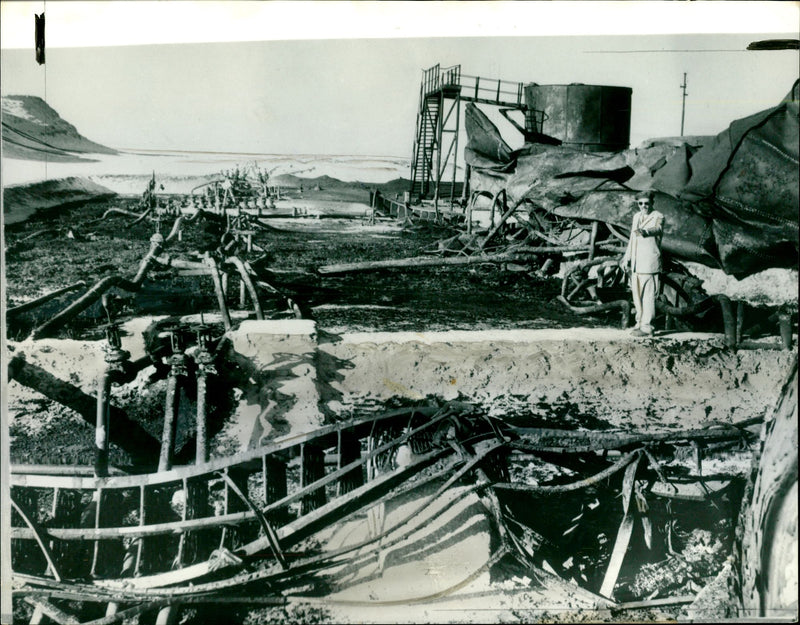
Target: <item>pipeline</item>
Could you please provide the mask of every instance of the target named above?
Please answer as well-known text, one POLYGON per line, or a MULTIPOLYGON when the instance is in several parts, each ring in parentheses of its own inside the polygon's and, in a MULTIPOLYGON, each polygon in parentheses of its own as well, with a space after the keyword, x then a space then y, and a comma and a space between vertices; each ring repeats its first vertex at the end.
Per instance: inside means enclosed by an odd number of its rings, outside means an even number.
POLYGON ((176 422, 179 406, 179 378, 187 373, 186 369, 185 356, 179 351, 178 336, 175 332, 171 336, 173 353, 168 360, 170 370, 167 381, 167 387, 165 403, 165 412, 158 469, 159 472, 167 471, 172 468, 172 461, 176 422))
POLYGON ((257 292, 248 272, 246 267, 238 257, 233 256, 226 259, 226 262, 234 265, 240 274, 241 279, 247 290, 253 303, 257 320, 263 320, 264 318, 263 310, 260 303, 257 292))
POLYGON ((231 330, 232 324, 225 298, 225 293, 219 273, 216 261, 207 251, 204 257, 205 264, 209 268, 213 282, 225 330, 231 330))
POLYGON ((200 345, 198 350, 194 353, 193 357, 197 366, 196 372, 197 386, 196 446, 196 464, 202 464, 208 462, 207 407, 207 376, 217 373, 213 363, 214 358, 207 348, 205 340, 201 337, 199 339, 200 345))
POLYGON ((624 329, 628 327, 630 320, 631 303, 626 300, 616 300, 609 302, 593 305, 577 307, 569 303, 565 297, 560 295, 556 298, 576 314, 590 314, 612 310, 619 308, 621 311, 621 328, 624 329))
POLYGON ((80 281, 52 292, 33 300, 12 308, 7 309, 6 314, 8 318, 35 308, 61 295, 86 286, 85 281, 80 281))
POLYGON ((50 336, 67 322, 94 303, 105 291, 114 286, 130 291, 138 291, 145 276, 164 244, 164 237, 157 232, 150 238, 150 249, 141 262, 136 275, 131 281, 119 276, 109 276, 100 280, 88 291, 76 301, 46 322, 33 330, 29 338, 38 339, 50 336))

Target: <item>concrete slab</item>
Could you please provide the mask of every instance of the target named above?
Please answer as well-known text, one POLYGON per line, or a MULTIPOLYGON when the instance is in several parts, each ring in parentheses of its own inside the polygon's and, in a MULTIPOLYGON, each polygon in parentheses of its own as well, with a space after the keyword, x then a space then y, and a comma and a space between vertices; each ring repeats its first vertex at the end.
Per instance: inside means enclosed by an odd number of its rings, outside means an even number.
POLYGON ((263 444, 279 435, 312 430, 322 424, 324 420, 319 404, 315 358, 317 348, 315 323, 309 320, 243 321, 238 328, 228 334, 232 345, 232 357, 249 376, 248 384, 242 391, 237 408, 226 425, 224 434, 238 441, 238 447, 243 450, 263 444))

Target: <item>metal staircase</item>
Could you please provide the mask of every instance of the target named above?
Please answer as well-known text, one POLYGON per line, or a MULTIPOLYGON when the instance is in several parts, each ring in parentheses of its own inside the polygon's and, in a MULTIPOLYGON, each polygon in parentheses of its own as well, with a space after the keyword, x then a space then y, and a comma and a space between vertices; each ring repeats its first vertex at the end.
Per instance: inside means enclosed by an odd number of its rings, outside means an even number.
POLYGON ((432 200, 438 218, 439 201, 448 198, 451 206, 456 196, 461 194, 465 183, 456 181, 458 141, 462 102, 476 102, 521 111, 525 114, 525 127, 535 122, 524 101, 523 83, 513 83, 506 81, 462 75, 460 65, 442 69, 438 64, 424 71, 421 84, 412 159, 409 191, 412 204, 426 200, 432 200))

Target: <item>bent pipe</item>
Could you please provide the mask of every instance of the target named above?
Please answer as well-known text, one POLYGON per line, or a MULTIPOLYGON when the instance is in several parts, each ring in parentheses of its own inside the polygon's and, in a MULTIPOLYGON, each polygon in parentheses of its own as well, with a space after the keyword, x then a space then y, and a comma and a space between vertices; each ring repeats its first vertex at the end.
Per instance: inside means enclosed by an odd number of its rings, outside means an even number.
POLYGON ((137 213, 119 208, 114 207, 107 209, 101 217, 88 223, 94 223, 105 220, 109 215, 113 214, 117 214, 130 217, 136 217, 138 221, 145 215, 153 209, 148 209, 143 213, 137 213))
POLYGON ((264 318, 263 310, 260 303, 257 292, 244 263, 237 256, 233 256, 226 259, 226 262, 234 265, 239 273, 242 281, 243 281, 253 303, 257 320, 263 320, 264 318))
POLYGON ((180 227, 184 219, 182 215, 176 218, 173 224, 173 226, 170 232, 165 239, 165 242, 169 242, 173 240, 177 236, 180 231, 180 227))
POLYGON ((678 307, 669 305, 657 300, 656 303, 656 310, 678 317, 685 317, 697 314, 707 308, 711 303, 715 302, 719 303, 722 313, 725 339, 724 340, 726 346, 730 348, 735 349, 737 345, 736 334, 736 318, 730 298, 723 294, 717 294, 707 297, 707 298, 687 307, 678 307))
POLYGON ((232 324, 225 298, 225 295, 217 264, 214 258, 207 252, 204 256, 204 262, 210 271, 217 299, 225 330, 231 330, 232 324))
POLYGON ((131 224, 131 226, 135 225, 139 223, 143 220, 153 211, 153 207, 149 207, 134 220, 131 224))
POLYGON ((80 281, 68 286, 57 290, 40 297, 36 299, 6 310, 6 316, 9 318, 21 313, 38 307, 50 300, 69 292, 86 286, 85 281, 80 281))
POLYGON ((202 209, 198 209, 195 213, 188 217, 181 215, 178 216, 173 223, 172 229, 165 239, 165 242, 170 242, 179 234, 182 223, 190 223, 194 221, 202 214, 209 214, 202 209))
POLYGON ((641 450, 636 450, 624 456, 618 461, 594 475, 578 481, 562 485, 542 486, 526 484, 503 482, 499 482, 491 484, 493 488, 501 490, 521 491, 536 494, 552 494, 563 493, 582 489, 593 485, 609 477, 627 466, 632 462, 641 456, 641 450))
POLYGON ((564 296, 561 295, 556 298, 563 304, 576 314, 583 315, 590 314, 612 310, 619 308, 622 314, 621 323, 621 328, 624 329, 629 325, 631 304, 626 300, 615 300, 610 302, 587 306, 578 307, 570 304, 564 296))
POLYGON ((97 301, 108 289, 115 286, 128 291, 138 291, 150 266, 154 263, 157 254, 161 251, 164 241, 163 236, 157 233, 150 238, 150 249, 141 262, 136 275, 132 280, 128 280, 119 275, 106 277, 97 282, 91 289, 69 306, 43 324, 33 330, 29 338, 38 339, 50 336, 70 320, 97 301))

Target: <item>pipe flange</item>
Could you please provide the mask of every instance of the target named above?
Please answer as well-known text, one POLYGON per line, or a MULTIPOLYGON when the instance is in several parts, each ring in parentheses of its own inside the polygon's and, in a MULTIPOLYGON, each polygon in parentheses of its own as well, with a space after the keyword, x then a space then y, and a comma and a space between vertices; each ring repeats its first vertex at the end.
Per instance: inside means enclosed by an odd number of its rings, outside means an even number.
POLYGON ((182 354, 173 354, 173 355, 164 359, 165 363, 171 367, 170 376, 178 376, 187 375, 188 372, 186 364, 186 357, 182 354))
POLYGON ((120 348, 114 348, 107 351, 105 357, 105 362, 111 365, 116 364, 120 364, 129 361, 130 357, 130 352, 127 351, 120 348))
POLYGON ((217 372, 214 362, 214 355, 205 349, 199 349, 193 356, 195 362, 197 366, 197 375, 215 375, 217 372))
POLYGON ((216 367, 212 364, 198 364, 197 371, 197 376, 217 375, 217 371, 216 367))

